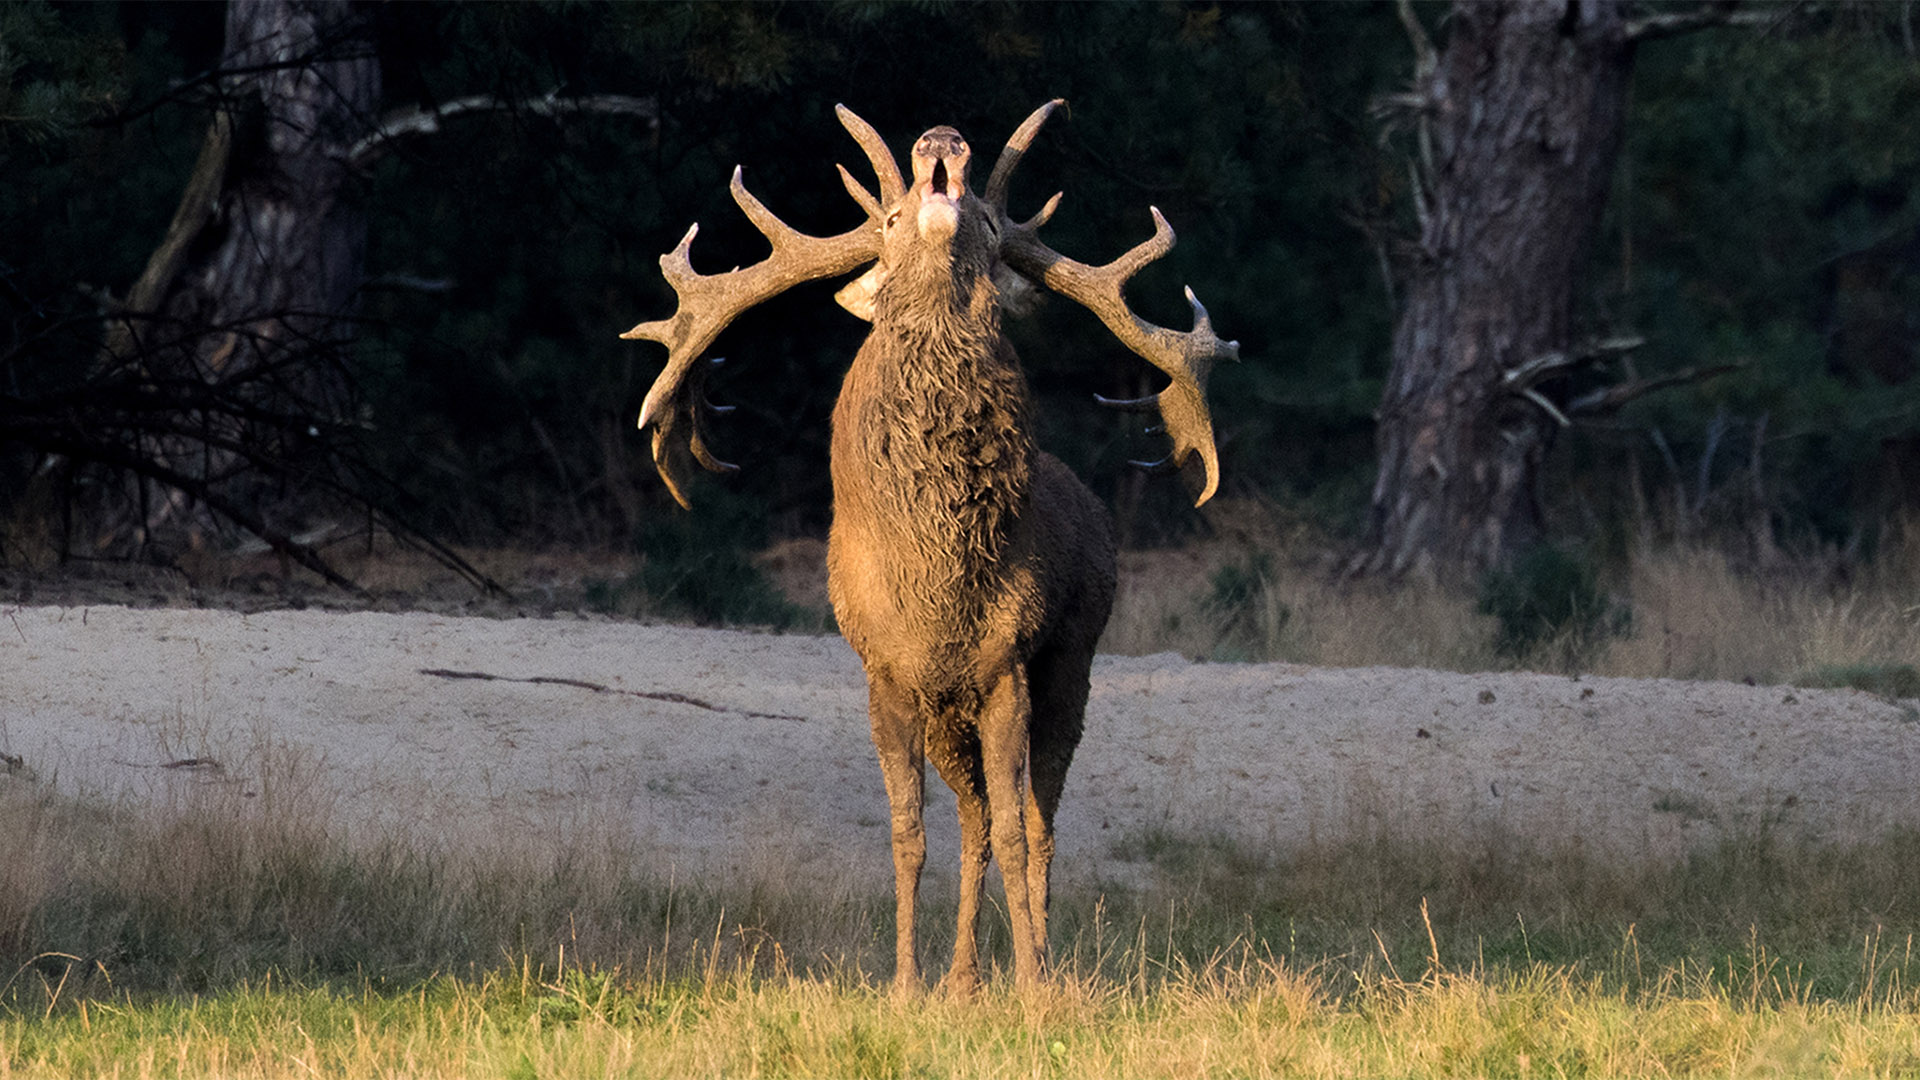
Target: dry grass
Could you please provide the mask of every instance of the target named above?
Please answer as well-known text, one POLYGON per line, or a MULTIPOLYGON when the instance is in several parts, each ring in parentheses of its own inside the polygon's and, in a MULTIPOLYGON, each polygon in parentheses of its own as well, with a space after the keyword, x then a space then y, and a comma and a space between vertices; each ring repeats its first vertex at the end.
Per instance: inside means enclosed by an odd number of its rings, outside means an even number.
MULTIPOLYGON (((1889 523, 1872 559, 1848 560, 1829 550, 1779 559, 1759 571, 1711 546, 1674 543, 1640 551, 1621 564, 1598 566, 1600 587, 1626 617, 1609 633, 1550 635, 1518 656, 1500 652, 1497 620, 1481 611, 1476 593, 1416 580, 1394 584, 1340 581, 1332 570, 1340 547, 1315 525, 1265 502, 1218 499, 1206 509, 1212 538, 1181 549, 1122 552, 1120 594, 1101 649, 1132 656, 1167 651, 1214 661, 1276 661, 1335 667, 1403 666, 1465 671, 1508 669, 1564 670, 1623 676, 1851 684, 1846 671, 1899 668, 1920 656, 1920 518, 1889 523)), ((0 581, 19 600, 102 603, 411 608, 478 614, 608 610, 601 593, 634 581, 639 559, 619 553, 465 549, 461 555, 507 588, 508 596, 489 598, 418 552, 353 539, 327 549, 338 567, 368 587, 372 598, 348 597, 284 568, 275 557, 187 553, 171 568, 78 564, 62 569, 29 562, 0 581)), ((753 566, 795 609, 787 624, 807 632, 830 631, 823 541, 794 538, 756 555, 753 566)))
POLYGON ((260 811, 217 797, 144 813, 16 788, 0 791, 0 899, 10 976, 0 990, 0 1077, 406 1076, 420 1077, 789 1076, 1552 1076, 1905 1075, 1920 1064, 1920 1024, 1911 928, 1920 924, 1914 837, 1846 852, 1790 851, 1752 837, 1687 868, 1643 872, 1502 848, 1473 857, 1374 838, 1361 849, 1318 849, 1278 863, 1190 836, 1141 843, 1162 874, 1145 892, 1062 897, 1057 978, 1044 993, 1013 998, 1003 971, 981 999, 898 1002, 884 995, 887 898, 790 893, 776 867, 765 880, 689 885, 651 880, 637 851, 514 853, 344 846, 292 799, 260 811))
MULTIPOLYGON (((558 846, 342 835, 306 763, 264 741, 222 749, 262 783, 185 785, 160 801, 69 797, 21 774, 0 783, 0 1077, 431 1076, 1549 1076, 1901 1075, 1920 1065, 1920 969, 1911 947, 1920 926, 1920 837, 1900 834, 1848 849, 1807 849, 1767 834, 1736 836, 1680 866, 1603 865, 1574 851, 1537 851, 1510 835, 1418 843, 1387 828, 1265 852, 1194 834, 1132 836, 1143 884, 1072 890, 1056 900, 1056 985, 1025 1001, 1007 994, 1003 926, 990 914, 987 946, 1002 968, 981 1000, 889 1000, 891 901, 883 892, 835 892, 776 860, 735 878, 688 882, 657 870, 646 852, 584 827, 558 846)), ((927 959, 951 947, 935 919, 927 959)))
POLYGON ((1285 523, 1269 506, 1227 506, 1216 512, 1218 540, 1181 551, 1124 553, 1120 595, 1102 648, 1129 655, 1171 650, 1200 659, 1278 661, 1333 667, 1410 666, 1469 671, 1509 668, 1585 671, 1605 675, 1784 682, 1839 668, 1883 668, 1914 664, 1920 648, 1920 520, 1891 525, 1875 559, 1838 571, 1831 555, 1789 560, 1762 573, 1741 567, 1736 559, 1704 546, 1670 546, 1639 553, 1626 566, 1601 568, 1601 587, 1627 616, 1618 632, 1547 639, 1520 656, 1503 656, 1495 647, 1495 620, 1479 610, 1477 595, 1416 580, 1392 588, 1375 582, 1342 582, 1330 571, 1332 546, 1308 527, 1285 523))

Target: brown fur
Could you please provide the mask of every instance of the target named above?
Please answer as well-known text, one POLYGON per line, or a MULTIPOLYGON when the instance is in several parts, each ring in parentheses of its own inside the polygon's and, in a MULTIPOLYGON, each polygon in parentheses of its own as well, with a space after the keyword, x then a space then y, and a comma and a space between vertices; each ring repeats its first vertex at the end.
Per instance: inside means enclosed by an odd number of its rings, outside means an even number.
POLYGON ((950 239, 919 228, 929 177, 965 176, 967 149, 957 132, 936 127, 915 146, 915 183, 886 217, 871 333, 852 364, 834 412, 831 461, 835 515, 829 542, 829 591, 841 630, 862 658, 869 679, 871 724, 890 802, 897 896, 896 989, 919 987, 914 911, 925 854, 923 818, 924 763, 929 758, 956 795, 963 840, 959 925, 948 983, 963 991, 979 984, 976 931, 989 853, 999 861, 1011 920, 1016 978, 1023 987, 1037 982, 1043 970, 1054 815, 1082 729, 1091 660, 1111 607, 1115 576, 1112 531, 1105 507, 1058 460, 1035 449, 1026 381, 1000 326, 999 217, 969 191, 952 200, 957 221, 950 239))

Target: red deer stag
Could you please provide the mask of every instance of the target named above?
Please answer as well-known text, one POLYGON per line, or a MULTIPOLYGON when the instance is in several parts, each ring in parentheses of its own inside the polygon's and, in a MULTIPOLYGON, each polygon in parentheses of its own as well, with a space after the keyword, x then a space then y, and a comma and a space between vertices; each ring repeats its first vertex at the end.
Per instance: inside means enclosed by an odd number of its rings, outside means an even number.
POLYGON ((919 989, 914 912, 924 855, 924 762, 929 756, 957 798, 963 845, 958 931, 947 985, 965 993, 980 983, 975 933, 990 850, 1002 869, 1017 985, 1031 987, 1042 977, 1054 815, 1082 729, 1092 655, 1110 611, 1115 581, 1113 534, 1106 509, 1060 461, 1034 447, 1027 385, 1000 324, 1004 290, 1039 283, 1088 307, 1129 347, 1173 378, 1156 397, 1107 404, 1159 411, 1174 448, 1162 465, 1176 467, 1198 452, 1205 466, 1204 503, 1217 484, 1217 460, 1203 391, 1214 360, 1237 355, 1237 343, 1219 340, 1189 289, 1196 326, 1185 334, 1147 324, 1128 311, 1121 288, 1138 269, 1171 249, 1175 235, 1155 209, 1155 236, 1105 267, 1089 267, 1051 251, 1035 234, 1058 206, 1059 194, 1025 224, 1008 218, 1005 195, 1012 170, 1058 100, 1037 109, 1009 140, 980 197, 968 186, 969 146, 952 127, 933 127, 913 145, 911 186, 874 129, 842 106, 837 116, 866 152, 880 184, 877 199, 840 167, 847 190, 869 219, 847 233, 820 239, 791 230, 745 190, 736 167, 730 193, 773 246, 766 261, 727 274, 697 275, 687 257, 697 226, 660 263, 680 302, 672 318, 641 324, 623 336, 665 343, 671 352, 640 413, 657 468, 683 507, 689 456, 715 472, 732 470, 706 447, 702 352, 738 313, 798 283, 873 265, 835 298, 874 325, 844 381, 833 416, 831 459, 834 511, 828 555, 830 595, 840 629, 865 663, 873 735, 890 802, 897 910, 896 991, 919 989))

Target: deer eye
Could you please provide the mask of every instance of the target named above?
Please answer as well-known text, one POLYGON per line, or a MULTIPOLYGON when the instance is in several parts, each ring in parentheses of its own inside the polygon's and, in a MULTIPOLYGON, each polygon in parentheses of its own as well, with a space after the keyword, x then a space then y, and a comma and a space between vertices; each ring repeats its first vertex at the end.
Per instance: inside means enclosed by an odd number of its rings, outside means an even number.
POLYGON ((901 215, 901 211, 897 209, 887 216, 884 224, 885 228, 891 229, 896 225, 901 215))

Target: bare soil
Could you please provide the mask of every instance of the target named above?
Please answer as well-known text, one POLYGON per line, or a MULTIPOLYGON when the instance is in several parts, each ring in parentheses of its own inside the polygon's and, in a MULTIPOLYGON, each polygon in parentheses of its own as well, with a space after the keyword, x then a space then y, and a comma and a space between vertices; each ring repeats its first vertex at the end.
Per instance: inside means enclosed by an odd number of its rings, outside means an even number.
MULTIPOLYGON (((618 622, 523 605, 484 617, 441 611, 136 607, 68 595, 51 607, 24 598, 0 612, 0 781, 165 803, 208 789, 321 818, 347 834, 434 843, 607 844, 650 853, 677 873, 798 872, 882 886, 890 880, 885 799, 867 735, 864 680, 856 657, 838 637, 785 636, 618 622)), ((1132 881, 1142 837, 1220 837, 1261 852, 1386 835, 1458 845, 1521 843, 1629 860, 1670 860, 1736 831, 1767 828, 1818 841, 1862 839, 1894 826, 1920 826, 1920 728, 1912 705, 1857 692, 1662 680, 1197 663, 1169 654, 1098 659, 1087 730, 1059 819, 1062 881, 1132 881)), ((934 780, 930 870, 957 858, 949 798, 934 780)))

